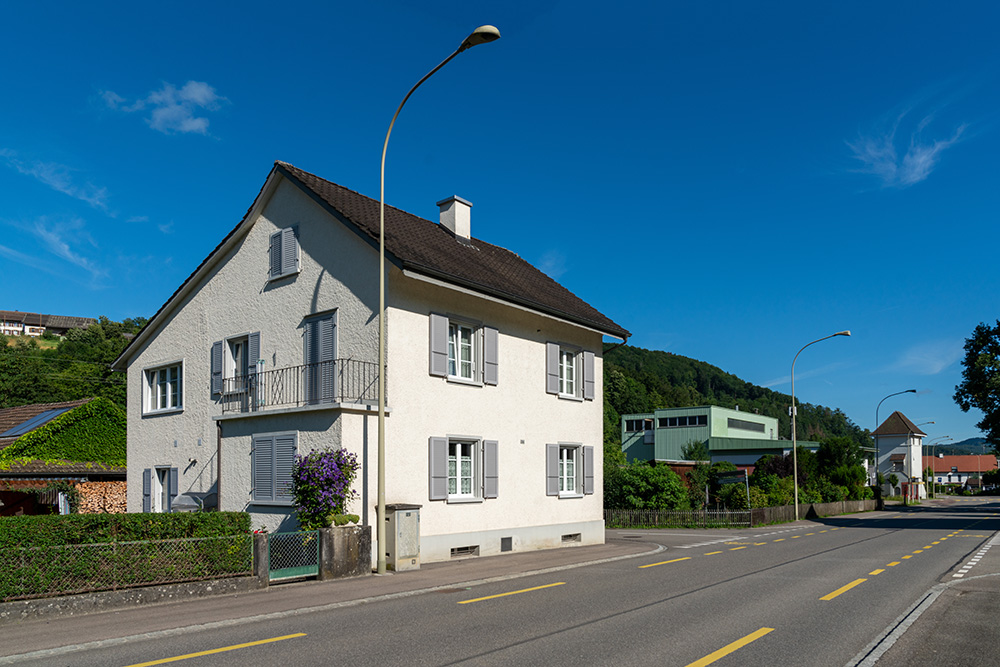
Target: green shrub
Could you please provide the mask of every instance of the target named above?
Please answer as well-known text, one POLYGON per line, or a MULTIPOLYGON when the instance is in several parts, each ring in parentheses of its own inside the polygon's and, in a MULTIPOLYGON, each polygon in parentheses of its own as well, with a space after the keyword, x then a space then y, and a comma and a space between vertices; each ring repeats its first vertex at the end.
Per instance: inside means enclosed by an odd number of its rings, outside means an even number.
POLYGON ((0 517, 0 552, 12 548, 168 539, 192 537, 212 537, 250 533, 250 516, 243 512, 194 512, 196 513, 87 514, 0 517))
POLYGON ((688 508, 687 495, 681 479, 672 469, 665 465, 652 465, 636 462, 628 465, 616 467, 605 471, 604 480, 604 496, 605 507, 609 509, 636 509, 679 510, 688 508))
POLYGON ((24 435, 0 452, 0 467, 13 461, 22 460, 39 460, 49 462, 94 462, 112 466, 124 466, 126 462, 126 416, 125 411, 106 398, 96 398, 91 401, 60 415, 39 428, 24 435))

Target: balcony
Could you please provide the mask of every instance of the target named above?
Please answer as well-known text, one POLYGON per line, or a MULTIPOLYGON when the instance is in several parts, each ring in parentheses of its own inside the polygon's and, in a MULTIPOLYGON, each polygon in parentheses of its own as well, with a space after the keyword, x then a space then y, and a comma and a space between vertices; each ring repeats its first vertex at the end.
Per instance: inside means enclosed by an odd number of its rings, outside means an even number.
POLYGON ((339 359, 330 361, 258 372, 242 376, 223 379, 222 396, 222 414, 261 412, 281 408, 296 408, 337 404, 368 404, 378 402, 378 384, 377 363, 346 359, 339 359))

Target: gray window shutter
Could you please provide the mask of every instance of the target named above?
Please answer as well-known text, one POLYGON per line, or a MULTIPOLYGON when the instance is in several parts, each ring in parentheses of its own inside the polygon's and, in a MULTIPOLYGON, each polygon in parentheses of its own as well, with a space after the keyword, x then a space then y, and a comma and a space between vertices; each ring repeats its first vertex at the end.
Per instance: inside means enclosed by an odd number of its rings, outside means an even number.
POLYGON ((587 400, 594 400, 595 396, 595 356, 593 352, 587 351, 583 351, 583 398, 587 400))
POLYGON ((306 321, 304 339, 306 371, 306 397, 308 403, 333 402, 336 398, 336 370, 335 366, 336 342, 336 322, 334 314, 325 317, 306 321))
POLYGON ((429 500, 447 500, 447 485, 448 479, 447 474, 448 442, 447 438, 431 437, 429 441, 429 500))
POLYGON ((282 272, 282 231, 274 232, 270 237, 270 247, 269 251, 270 269, 270 278, 276 278, 280 276, 282 272))
POLYGON ((252 469, 253 491, 252 496, 255 501, 274 501, 272 465, 273 461, 273 437, 254 437, 252 449, 252 469))
POLYGON ((147 513, 151 512, 151 477, 152 473, 151 469, 147 468, 142 471, 142 512, 147 513))
POLYGON ((260 357, 260 332, 253 332, 248 335, 248 368, 251 375, 256 373, 257 366, 257 362, 260 357))
POLYGON ((289 501, 293 500, 292 491, 292 472, 294 465, 297 448, 295 434, 282 434, 274 437, 274 499, 280 501, 289 501))
POLYGON ((178 495, 179 489, 179 479, 178 468, 170 468, 168 478, 168 507, 163 510, 169 513, 172 509, 172 505, 174 498, 178 495))
POLYGON ((483 459, 484 481, 483 498, 498 498, 498 442, 488 440, 483 442, 483 459))
POLYGON ((299 249, 294 227, 289 227, 281 230, 281 275, 287 275, 299 271, 299 249))
POLYGON ((546 392, 552 394, 559 394, 559 344, 548 342, 546 344, 546 392))
POLYGON ((594 447, 590 446, 582 447, 584 476, 583 479, 583 490, 584 494, 594 494, 594 447))
POLYGON ((498 385, 498 329, 491 327, 484 327, 484 383, 488 385, 498 385))
POLYGON ((213 394, 221 394, 223 390, 223 341, 218 341, 212 344, 211 355, 211 389, 213 394))
POLYGON ((447 377, 448 373, 448 318, 439 314, 431 313, 429 317, 430 333, 429 373, 434 376, 447 377))
POLYGON ((558 444, 546 444, 546 495, 559 495, 559 480, 558 475, 559 453, 560 448, 558 444))

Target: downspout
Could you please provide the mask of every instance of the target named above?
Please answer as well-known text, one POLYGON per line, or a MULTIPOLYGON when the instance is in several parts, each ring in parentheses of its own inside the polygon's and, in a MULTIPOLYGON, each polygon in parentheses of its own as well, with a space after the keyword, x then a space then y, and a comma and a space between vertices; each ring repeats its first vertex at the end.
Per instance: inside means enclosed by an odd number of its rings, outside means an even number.
POLYGON ((217 469, 216 496, 217 510, 222 511, 221 478, 221 473, 222 435, 222 421, 217 421, 217 442, 216 463, 217 469))

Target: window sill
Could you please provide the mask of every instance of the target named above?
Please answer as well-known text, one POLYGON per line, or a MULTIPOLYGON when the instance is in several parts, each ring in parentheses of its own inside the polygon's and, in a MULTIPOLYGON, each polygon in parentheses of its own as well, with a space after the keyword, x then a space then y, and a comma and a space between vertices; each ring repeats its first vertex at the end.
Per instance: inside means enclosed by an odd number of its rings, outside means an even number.
POLYGON ((445 500, 449 504, 464 504, 479 503, 483 502, 483 498, 473 497, 450 496, 445 500))
POLYGON ((286 273, 279 275, 273 276, 269 276, 268 282, 274 282, 279 281, 283 279, 298 275, 300 273, 300 269, 295 271, 286 273))
POLYGON ((183 407, 178 408, 173 408, 157 410, 146 411, 142 413, 142 417, 160 416, 162 415, 177 414, 183 412, 183 407))
POLYGON ((574 395, 558 393, 558 398, 565 400, 573 401, 578 402, 583 402, 584 400, 582 397, 574 395))
POLYGON ((577 493, 570 493, 560 492, 559 497, 560 499, 564 499, 583 498, 585 494, 577 493))
POLYGON ((449 383, 459 384, 479 387, 483 386, 483 383, 476 380, 472 379, 463 378, 458 376, 449 376, 445 377, 449 383))
POLYGON ((251 500, 248 505, 255 506, 267 506, 290 507, 296 506, 293 500, 289 500, 285 501, 281 500, 251 500))

